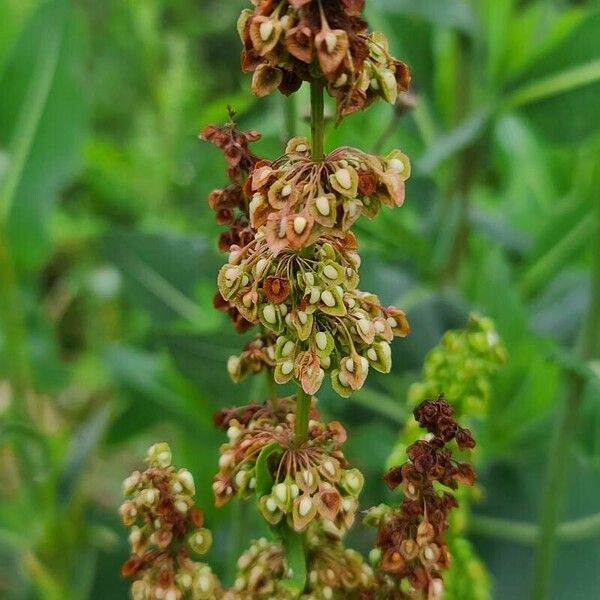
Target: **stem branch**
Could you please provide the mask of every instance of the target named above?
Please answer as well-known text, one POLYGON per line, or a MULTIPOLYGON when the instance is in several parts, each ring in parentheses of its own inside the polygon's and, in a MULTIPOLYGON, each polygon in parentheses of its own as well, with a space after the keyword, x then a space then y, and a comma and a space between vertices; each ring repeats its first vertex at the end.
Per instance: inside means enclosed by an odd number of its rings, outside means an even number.
MULTIPOLYGON (((530 546, 535 545, 539 538, 539 530, 536 524, 522 522, 476 514, 470 516, 468 526, 469 532, 478 535, 505 540, 519 544, 530 546)), ((600 513, 592 515, 559 524, 557 528, 557 536, 561 542, 575 542, 600 536, 600 513)))

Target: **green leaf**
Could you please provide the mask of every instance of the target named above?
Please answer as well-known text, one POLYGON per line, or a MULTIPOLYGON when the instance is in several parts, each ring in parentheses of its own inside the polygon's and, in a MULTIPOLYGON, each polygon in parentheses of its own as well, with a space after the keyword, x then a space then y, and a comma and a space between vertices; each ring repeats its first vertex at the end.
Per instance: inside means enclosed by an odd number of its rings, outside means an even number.
POLYGON ((12 52, 0 79, 0 139, 8 148, 8 168, 0 184, 0 221, 7 224, 8 238, 21 267, 33 269, 47 256, 48 248, 47 222, 50 209, 58 191, 77 171, 81 163, 81 148, 86 129, 87 110, 81 84, 78 78, 81 73, 84 53, 81 46, 80 23, 65 1, 55 0, 43 4, 26 26, 12 52))
POLYGON ((565 38, 530 67, 515 84, 506 101, 507 108, 521 108, 540 132, 555 141, 580 142, 582 137, 586 137, 596 130, 600 115, 600 105, 597 100, 600 93, 600 37, 598 33, 600 26, 600 11, 594 11, 586 18, 580 21, 565 38))
POLYGON ((530 266, 522 276, 520 283, 521 292, 525 296, 530 296, 564 267, 565 263, 584 248, 595 232, 595 224, 593 215, 584 212, 582 218, 560 238, 554 240, 554 245, 534 263, 530 266))
MULTIPOLYGON (((247 401, 248 395, 252 393, 251 384, 251 377, 242 383, 237 385, 232 382, 226 371, 226 362, 230 355, 238 355, 243 347, 249 340, 248 336, 241 337, 233 331, 230 323, 225 323, 224 328, 211 335, 166 334, 164 340, 178 370, 187 378, 202 392, 208 396, 221 401, 235 404, 247 401)), ((257 400, 262 399, 253 395, 253 399, 257 400)))
MULTIPOLYGON (((369 386, 364 386, 362 389, 352 394, 348 400, 349 401, 367 408, 379 414, 384 418, 391 420, 399 424, 404 424, 407 416, 407 412, 400 400, 392 397, 369 386)), ((397 398, 401 398, 400 393, 397 398)))
POLYGON ((15 447, 19 448, 19 457, 23 462, 22 467, 32 479, 38 480, 47 475, 51 467, 51 449, 48 439, 34 427, 26 423, 6 421, 0 425, 0 444, 6 441, 11 442, 15 447))
POLYGON ((416 170, 420 173, 430 173, 442 162, 473 143, 482 135, 486 128, 492 115, 492 106, 485 106, 472 114, 463 121, 455 128, 449 132, 437 138, 433 143, 421 156, 417 161, 416 166, 416 170))
POLYGON ((66 504, 73 496, 91 456, 96 452, 99 443, 109 423, 111 408, 110 404, 104 404, 94 411, 87 420, 83 422, 72 438, 65 465, 58 484, 58 500, 61 505, 66 504))
POLYGON ((162 234, 151 234, 114 231, 103 237, 103 252, 106 258, 119 268, 123 276, 125 291, 136 306, 140 306, 148 311, 157 322, 167 323, 178 320, 196 332, 205 333, 214 332, 221 321, 220 316, 212 305, 212 297, 197 300, 195 296, 196 286, 204 279, 214 277, 216 269, 213 265, 212 255, 205 240, 199 237, 190 237, 162 234))
POLYGON ((291 572, 291 577, 282 581, 282 586, 290 591, 299 595, 303 592, 306 585, 306 560, 303 534, 295 532, 286 526, 279 529, 279 533, 282 539, 286 553, 287 565, 291 572))
POLYGON ((420 0, 418 3, 413 0, 379 0, 378 3, 382 10, 391 13, 399 13, 421 18, 425 19, 433 24, 442 26, 455 28, 467 32, 472 32, 476 23, 474 15, 469 3, 464 0, 420 0))
POLYGON ((0 22, 2 22, 2 30, 0 36, 0 73, 1 75, 7 55, 29 17, 39 3, 39 0, 4 0, 0 6, 0 22))
POLYGON ((256 491, 257 497, 260 497, 270 493, 273 485, 273 479, 269 470, 268 461, 271 455, 282 452, 281 446, 276 442, 272 442, 272 443, 264 447, 261 451, 256 462, 256 491))
POLYGON ((178 423, 189 435, 206 435, 213 431, 211 415, 215 408, 207 399, 199 395, 186 384, 170 366, 169 362, 163 357, 115 344, 106 349, 104 357, 105 364, 115 383, 122 386, 122 390, 130 393, 134 400, 131 410, 127 410, 115 422, 111 430, 110 441, 120 441, 133 435, 153 422, 169 419, 178 423))

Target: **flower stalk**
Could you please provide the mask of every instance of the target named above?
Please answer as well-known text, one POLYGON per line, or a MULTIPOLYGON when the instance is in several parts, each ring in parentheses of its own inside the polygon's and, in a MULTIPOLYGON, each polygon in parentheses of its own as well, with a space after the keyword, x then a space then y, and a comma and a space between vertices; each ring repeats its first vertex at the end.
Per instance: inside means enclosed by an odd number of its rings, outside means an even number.
POLYGON ((314 161, 319 161, 323 158, 324 152, 324 85, 322 79, 314 79, 310 85, 311 117, 312 157, 314 161))
POLYGON ((309 413, 310 412, 311 398, 308 394, 306 394, 302 388, 299 388, 296 396, 296 411, 295 434, 295 442, 298 447, 302 446, 306 442, 308 435, 309 413))

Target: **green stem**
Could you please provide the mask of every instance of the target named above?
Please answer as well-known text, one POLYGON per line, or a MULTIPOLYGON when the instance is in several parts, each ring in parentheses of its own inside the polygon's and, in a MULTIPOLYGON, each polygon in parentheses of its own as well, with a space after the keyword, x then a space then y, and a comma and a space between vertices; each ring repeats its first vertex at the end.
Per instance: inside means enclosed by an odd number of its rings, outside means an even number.
POLYGON ((308 427, 311 402, 311 397, 302 390, 303 389, 299 387, 296 398, 296 412, 295 435, 295 442, 296 446, 300 446, 305 443, 308 437, 308 427))
POLYGON ((312 157, 314 161, 320 161, 324 155, 324 85, 322 79, 313 79, 310 85, 311 111, 311 125, 312 147, 312 157))
POLYGON ((296 96, 292 94, 288 97, 283 97, 284 127, 284 148, 289 139, 297 135, 297 101, 296 96))
MULTIPOLYGON (((470 231, 468 217, 471 192, 478 172, 478 152, 474 142, 463 149, 458 157, 455 178, 448 193, 440 224, 441 229, 448 227, 448 213, 455 213, 456 219, 451 244, 444 261, 440 276, 440 280, 443 287, 453 285, 458 277, 460 266, 468 248, 470 231)), ((465 34, 458 34, 459 50, 462 64, 461 75, 457 82, 456 91, 456 122, 461 124, 471 111, 472 99, 472 83, 471 79, 472 51, 471 41, 465 34)))
MULTIPOLYGON (((542 502, 539 524, 539 536, 536 548, 532 593, 531 600, 546 600, 549 596, 552 572, 557 542, 557 526, 565 501, 567 486, 567 470, 570 445, 577 424, 578 414, 586 384, 584 376, 575 370, 568 375, 566 400, 562 406, 558 417, 557 428, 549 452, 545 490, 542 502)), ((592 289, 588 314, 583 326, 577 351, 580 361, 585 364, 594 357, 600 343, 600 198, 596 203, 596 218, 595 231, 591 238, 595 243, 592 252, 593 261, 592 274, 592 289)))

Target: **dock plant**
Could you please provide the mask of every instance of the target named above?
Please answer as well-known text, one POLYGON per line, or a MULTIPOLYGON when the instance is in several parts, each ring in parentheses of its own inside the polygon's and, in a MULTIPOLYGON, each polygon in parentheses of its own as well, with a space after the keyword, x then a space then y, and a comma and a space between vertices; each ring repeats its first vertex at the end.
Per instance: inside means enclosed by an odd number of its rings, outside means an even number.
POLYGON ((374 291, 360 287, 361 255, 353 227, 359 218, 374 219, 380 211, 399 210, 405 201, 405 183, 412 173, 409 158, 398 148, 379 156, 355 147, 325 148, 324 94, 333 98, 337 123, 378 101, 396 104, 410 86, 410 70, 404 62, 393 57, 384 34, 371 32, 363 15, 365 0, 254 0, 239 18, 238 29, 242 44, 241 68, 252 75, 251 92, 259 98, 277 92, 290 96, 304 84, 310 88, 311 135, 292 137, 279 157, 259 157, 253 146, 261 137, 257 131, 239 131, 232 110, 226 124, 205 126, 200 137, 222 150, 227 167, 227 183, 207 199, 218 223, 225 227, 217 244, 225 256, 218 274, 214 307, 228 314, 236 331, 253 336, 226 364, 233 382, 261 374, 270 381, 267 398, 255 398, 245 406, 223 408, 213 419, 225 436, 212 486, 215 505, 221 507, 237 497, 252 503, 270 528, 271 537, 257 540, 238 558, 236 578, 227 587, 200 558, 208 551, 212 537, 194 500, 194 479, 189 471, 172 466, 171 450, 164 441, 149 450, 147 470, 134 472, 123 485, 127 499, 121 508, 122 521, 130 530, 131 555, 122 572, 131 579, 134 600, 223 599, 339 600, 442 599, 451 553, 446 539, 450 514, 458 505, 455 491, 476 481, 467 456, 476 443, 469 429, 457 421, 442 389, 421 399, 414 409, 416 433, 401 462, 384 473, 389 487, 403 491, 398 506, 381 505, 368 511, 365 522, 378 530, 368 560, 345 546, 345 533, 360 521, 360 496, 365 478, 343 452, 348 435, 342 423, 322 418, 317 395, 325 385, 344 398, 361 389, 372 371, 388 374, 392 367, 392 346, 410 334, 409 319, 401 307, 383 305, 374 291))

